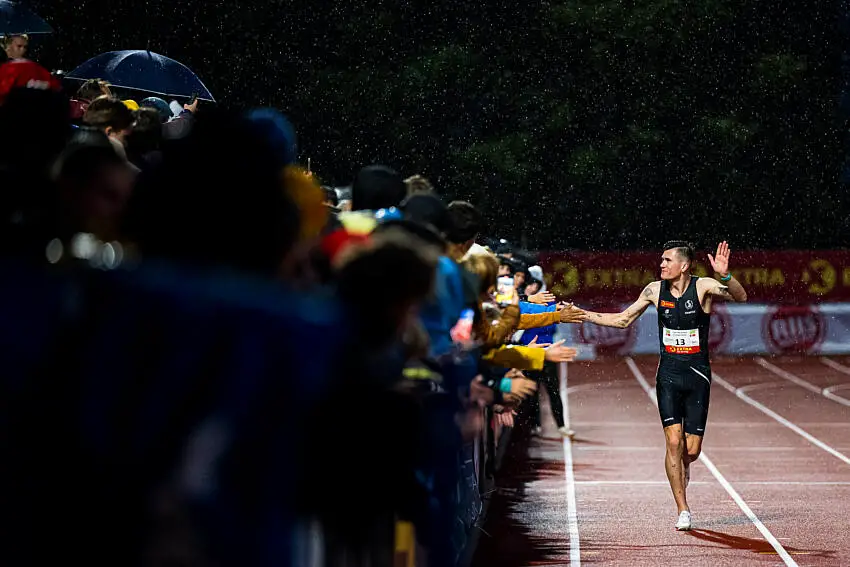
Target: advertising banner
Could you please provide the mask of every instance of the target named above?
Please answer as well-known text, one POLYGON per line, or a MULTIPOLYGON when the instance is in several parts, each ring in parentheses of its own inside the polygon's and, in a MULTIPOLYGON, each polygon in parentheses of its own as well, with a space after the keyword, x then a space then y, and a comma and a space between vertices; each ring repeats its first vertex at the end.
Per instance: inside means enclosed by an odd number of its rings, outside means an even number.
MULTIPOLYGON (((732 251, 731 272, 745 287, 752 302, 791 306, 827 302, 850 302, 850 251, 777 251, 738 252, 732 251)), ((574 302, 585 308, 635 301, 645 285, 659 278, 661 251, 655 252, 607 253, 590 253, 586 252, 542 254, 540 260, 546 274, 547 285, 560 299, 574 302)), ((711 267, 706 255, 709 251, 700 251, 692 271, 697 276, 712 276, 711 267)))
MULTIPOLYGON (((817 305, 714 304, 709 335, 709 347, 712 354, 725 355, 750 355, 789 354, 824 355, 850 354, 850 303, 826 303, 817 305)), ((597 356, 612 355, 654 354, 661 352, 656 310, 652 306, 628 329, 607 328, 587 323, 579 325, 559 325, 559 338, 566 339, 567 343, 581 347, 583 351, 592 350, 597 356)), ((624 309, 629 305, 625 303, 605 310, 615 311, 624 309)))

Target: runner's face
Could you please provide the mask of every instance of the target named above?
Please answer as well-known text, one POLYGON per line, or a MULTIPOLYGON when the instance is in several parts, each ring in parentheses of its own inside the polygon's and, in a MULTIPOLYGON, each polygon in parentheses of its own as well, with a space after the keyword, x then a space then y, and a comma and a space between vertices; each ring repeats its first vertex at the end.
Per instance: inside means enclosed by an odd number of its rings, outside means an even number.
POLYGON ((682 272, 686 270, 688 266, 688 263, 678 252, 676 248, 664 251, 660 265, 661 271, 661 280, 674 280, 680 277, 682 272))

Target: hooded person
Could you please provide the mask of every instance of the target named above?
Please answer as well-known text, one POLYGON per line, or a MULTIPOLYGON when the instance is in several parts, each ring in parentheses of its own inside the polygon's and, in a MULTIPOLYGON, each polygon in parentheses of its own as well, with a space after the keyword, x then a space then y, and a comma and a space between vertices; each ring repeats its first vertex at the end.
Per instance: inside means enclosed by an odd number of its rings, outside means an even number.
POLYGON ((528 268, 528 272, 531 278, 540 282, 540 288, 537 292, 543 292, 547 290, 542 268, 538 265, 534 265, 528 268))
POLYGON ((142 108, 154 108, 158 113, 162 124, 167 122, 174 116, 168 104, 165 100, 158 97, 149 97, 142 100, 138 105, 142 108))

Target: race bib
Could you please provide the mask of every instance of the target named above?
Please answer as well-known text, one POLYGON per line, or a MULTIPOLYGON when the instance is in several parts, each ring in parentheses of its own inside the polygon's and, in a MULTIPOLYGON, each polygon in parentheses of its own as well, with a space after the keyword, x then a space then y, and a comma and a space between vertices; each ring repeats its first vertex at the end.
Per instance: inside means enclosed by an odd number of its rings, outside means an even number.
POLYGON ((662 341, 667 353, 674 354, 695 354, 700 352, 700 338, 698 329, 680 330, 674 330, 663 327, 662 341))

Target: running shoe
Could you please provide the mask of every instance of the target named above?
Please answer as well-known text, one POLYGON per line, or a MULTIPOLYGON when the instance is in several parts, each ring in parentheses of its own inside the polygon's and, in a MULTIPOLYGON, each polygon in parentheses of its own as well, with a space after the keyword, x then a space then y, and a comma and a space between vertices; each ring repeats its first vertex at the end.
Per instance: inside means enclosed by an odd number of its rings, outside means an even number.
POLYGON ((569 429, 565 426, 561 426, 558 431, 561 435, 569 438, 572 439, 575 437, 575 433, 573 430, 569 429))
POLYGON ((688 511, 682 511, 679 515, 679 517, 675 527, 679 531, 687 531, 691 529, 691 513, 688 511))

